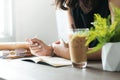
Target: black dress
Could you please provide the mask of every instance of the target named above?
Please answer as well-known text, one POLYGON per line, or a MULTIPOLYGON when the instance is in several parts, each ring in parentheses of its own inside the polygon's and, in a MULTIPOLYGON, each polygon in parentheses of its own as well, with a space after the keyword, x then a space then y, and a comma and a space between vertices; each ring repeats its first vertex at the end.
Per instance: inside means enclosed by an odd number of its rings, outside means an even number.
MULTIPOLYGON (((97 13, 101 15, 103 17, 108 17, 108 16, 110 13, 109 9, 108 0, 96 0, 98 1, 98 5, 95 7, 97 8, 95 8, 88 13, 84 13, 81 9, 80 7, 74 8, 72 9, 72 13, 71 11, 75 24, 76 28, 88 28, 92 27, 91 22, 95 21, 94 20, 94 14, 97 13)), ((91 47, 95 46, 98 42, 96 40, 90 44, 90 48, 91 47)))

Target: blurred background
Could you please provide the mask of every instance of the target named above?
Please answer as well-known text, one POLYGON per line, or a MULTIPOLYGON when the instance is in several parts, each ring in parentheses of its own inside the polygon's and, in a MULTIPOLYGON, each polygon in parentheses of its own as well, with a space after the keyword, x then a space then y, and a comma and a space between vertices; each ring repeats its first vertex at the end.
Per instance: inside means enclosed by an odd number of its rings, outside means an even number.
POLYGON ((40 39, 44 41, 48 44, 49 44, 57 40, 60 36, 58 35, 61 30, 58 30, 58 25, 63 27, 64 22, 65 23, 64 19, 65 17, 61 15, 63 13, 56 13, 60 11, 56 11, 55 5, 51 5, 54 3, 54 0, 0 0, 0 33, 0 42, 11 41, 25 41, 26 38, 34 38, 32 37, 36 36, 40 39), (59 16, 61 18, 58 20, 59 16), (59 20, 62 19, 63 19, 63 20, 59 20))

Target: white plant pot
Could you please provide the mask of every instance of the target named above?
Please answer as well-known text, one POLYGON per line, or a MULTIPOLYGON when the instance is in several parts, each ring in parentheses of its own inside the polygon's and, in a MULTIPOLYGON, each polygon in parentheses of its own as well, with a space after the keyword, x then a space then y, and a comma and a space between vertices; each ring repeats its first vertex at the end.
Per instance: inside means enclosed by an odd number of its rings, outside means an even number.
POLYGON ((107 43, 103 46, 102 51, 102 62, 103 70, 110 71, 120 71, 120 42, 115 42, 117 43, 107 43))

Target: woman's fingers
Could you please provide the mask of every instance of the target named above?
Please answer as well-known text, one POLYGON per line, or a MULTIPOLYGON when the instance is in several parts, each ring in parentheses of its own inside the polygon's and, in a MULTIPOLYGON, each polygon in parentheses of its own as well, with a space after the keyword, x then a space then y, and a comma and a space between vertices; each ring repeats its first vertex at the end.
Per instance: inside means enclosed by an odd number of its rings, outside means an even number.
POLYGON ((60 40, 59 40, 53 43, 57 44, 60 44, 60 40))
POLYGON ((32 44, 34 43, 30 40, 32 39, 27 38, 26 41, 27 42, 30 44, 32 44))
POLYGON ((29 39, 26 41, 30 43, 29 46, 31 53, 37 56, 49 56, 50 55, 52 51, 52 47, 45 44, 43 41, 36 38, 31 38, 33 39, 29 39))

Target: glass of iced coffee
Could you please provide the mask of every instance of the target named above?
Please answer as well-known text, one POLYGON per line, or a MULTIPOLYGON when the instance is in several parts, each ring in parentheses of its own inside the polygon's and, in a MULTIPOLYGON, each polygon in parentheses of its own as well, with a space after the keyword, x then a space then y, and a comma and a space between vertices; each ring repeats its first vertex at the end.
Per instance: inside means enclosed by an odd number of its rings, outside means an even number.
POLYGON ((70 57, 72 62, 72 66, 78 68, 85 68, 87 65, 87 53, 86 55, 87 49, 89 47, 85 46, 87 36, 88 36, 89 29, 87 28, 81 28, 79 29, 74 29, 70 31, 72 31, 71 34, 68 35, 70 35, 69 40, 69 45, 70 57))

